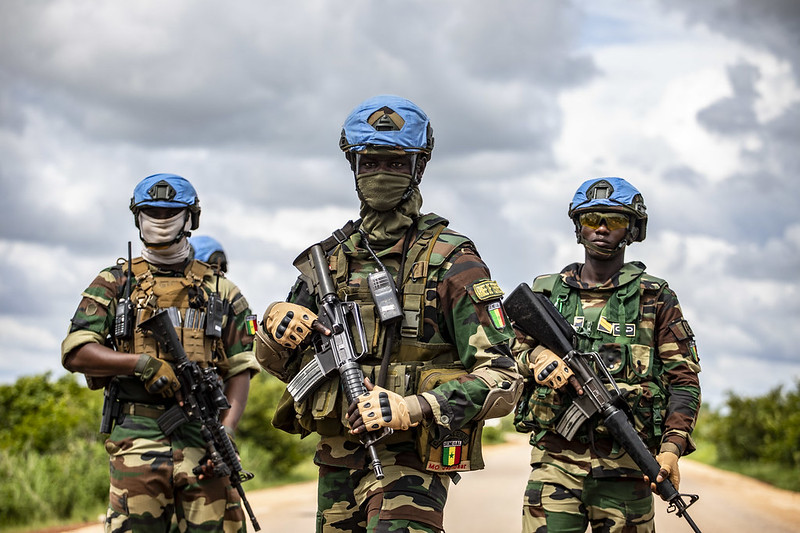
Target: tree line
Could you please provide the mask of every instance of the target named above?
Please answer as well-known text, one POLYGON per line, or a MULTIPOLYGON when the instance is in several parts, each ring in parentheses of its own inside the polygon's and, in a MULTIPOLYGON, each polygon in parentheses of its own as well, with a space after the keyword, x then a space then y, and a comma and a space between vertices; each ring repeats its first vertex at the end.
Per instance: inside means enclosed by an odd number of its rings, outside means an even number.
MULTIPOLYGON (((50 373, 20 378, 13 384, 0 386, 0 528, 71 521, 91 521, 104 511, 108 495, 108 463, 103 444, 105 436, 98 433, 103 396, 101 391, 91 391, 73 374, 53 379, 50 373)), ((779 387, 760 397, 744 397, 730 392, 721 408, 703 411, 697 426, 698 458, 706 462, 745 473, 794 491, 800 489, 800 386, 800 380, 792 390, 779 387)), ((297 466, 308 462, 314 451, 313 439, 301 439, 272 428, 270 421, 285 385, 263 372, 253 379, 247 408, 238 428, 236 439, 244 467, 257 475, 244 486, 248 490, 293 480, 297 466)))

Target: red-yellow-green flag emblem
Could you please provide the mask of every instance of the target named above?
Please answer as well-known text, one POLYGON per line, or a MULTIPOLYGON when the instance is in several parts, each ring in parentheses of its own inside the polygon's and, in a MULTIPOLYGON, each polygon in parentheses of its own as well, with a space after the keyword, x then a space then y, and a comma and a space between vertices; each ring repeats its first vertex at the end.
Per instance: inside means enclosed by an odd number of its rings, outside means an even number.
POLYGON ((458 440, 446 441, 443 443, 442 460, 442 466, 453 466, 459 464, 461 461, 462 441, 458 440))
POLYGON ((487 311, 492 322, 495 328, 499 330, 503 330, 506 326, 506 321, 504 313, 500 302, 495 302, 487 305, 487 311))
POLYGON ((257 322, 257 315, 249 315, 245 317, 245 322, 246 330, 248 335, 254 335, 257 331, 258 327, 257 322))

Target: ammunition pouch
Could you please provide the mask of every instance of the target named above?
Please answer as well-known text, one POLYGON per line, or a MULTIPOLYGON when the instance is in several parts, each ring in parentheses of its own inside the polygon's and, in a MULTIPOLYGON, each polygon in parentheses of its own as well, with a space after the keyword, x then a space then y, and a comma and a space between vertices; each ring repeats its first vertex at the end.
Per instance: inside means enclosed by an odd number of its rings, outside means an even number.
MULTIPOLYGON (((472 421, 462 428, 445 433, 445 429, 429 422, 424 422, 415 428, 416 436, 416 447, 421 460, 426 467, 427 472, 446 473, 479 470, 485 467, 482 455, 481 437, 484 425, 484 419, 472 421)), ((455 366, 451 368, 427 368, 421 367, 417 381, 417 395, 429 391, 441 384, 468 374, 462 366, 455 366)))
MULTIPOLYGON (((384 440, 388 444, 413 439, 419 456, 428 471, 442 473, 478 470, 484 468, 481 443, 484 421, 476 419, 459 429, 446 433, 447 429, 426 421, 407 431, 397 431, 384 440)), ((344 434, 348 426, 346 400, 341 391, 338 376, 332 376, 302 402, 295 402, 289 393, 285 391, 280 399, 272 421, 273 426, 286 432, 306 436, 314 431, 324 438, 344 434)), ((429 362, 391 363, 388 369, 385 388, 403 396, 427 392, 444 383, 469 373, 458 363, 445 364, 429 362)), ((361 365, 364 375, 374 381, 379 365, 361 365)))

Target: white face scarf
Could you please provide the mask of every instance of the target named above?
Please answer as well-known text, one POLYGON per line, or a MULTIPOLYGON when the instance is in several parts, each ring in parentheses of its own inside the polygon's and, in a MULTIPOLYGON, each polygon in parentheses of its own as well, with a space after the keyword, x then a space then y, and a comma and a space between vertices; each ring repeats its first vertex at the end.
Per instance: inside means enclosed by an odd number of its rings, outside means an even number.
POLYGON ((177 242, 172 243, 181 230, 188 232, 191 228, 191 219, 186 210, 182 211, 172 217, 165 219, 152 218, 140 211, 139 218, 140 236, 143 242, 142 257, 148 262, 159 265, 171 265, 181 263, 187 259, 191 252, 191 247, 185 235, 177 242))

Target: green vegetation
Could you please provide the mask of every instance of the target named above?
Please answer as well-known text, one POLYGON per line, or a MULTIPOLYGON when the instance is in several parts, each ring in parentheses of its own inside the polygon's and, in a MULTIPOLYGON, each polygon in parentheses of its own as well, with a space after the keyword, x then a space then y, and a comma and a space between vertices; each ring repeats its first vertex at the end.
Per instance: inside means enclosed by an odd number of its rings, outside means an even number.
POLYGON ((698 450, 690 458, 723 469, 747 475, 787 490, 800 491, 800 381, 797 381, 795 390, 784 391, 782 387, 777 387, 763 396, 752 398, 742 397, 730 392, 722 408, 715 410, 704 408, 701 412, 695 434, 698 450))
MULTIPOLYGON (((58 524, 95 520, 104 513, 108 490, 108 465, 102 436, 97 433, 103 393, 89 390, 75 377, 68 375, 55 380, 48 374, 21 378, 15 384, 0 386, 0 528, 21 530, 58 524)), ((717 410, 703 409, 695 435, 699 449, 690 458, 715 466, 748 475, 785 489, 800 491, 800 384, 799 380, 795 391, 777 388, 762 397, 746 398, 730 393, 723 407, 717 410)), ((252 380, 247 410, 240 424, 236 438, 244 466, 257 476, 244 487, 248 490, 314 478, 316 473, 311 461, 316 440, 312 437, 303 440, 274 429, 269 422, 285 385, 263 373, 252 380)), ((505 433, 513 430, 512 415, 486 425, 484 432, 484 444, 503 442, 505 433)))
MULTIPOLYGON (((0 386, 0 530, 11 528, 21 530, 58 524, 96 520, 105 511, 108 495, 108 459, 103 446, 104 437, 97 432, 101 412, 103 395, 101 391, 90 391, 74 376, 68 375, 55 380, 48 374, 20 378, 15 384, 0 386)), ((245 468, 255 473, 257 477, 245 485, 245 491, 314 477, 316 472, 309 466, 314 447, 314 438, 302 439, 274 429, 270 423, 275 406, 284 388, 283 384, 263 373, 252 380, 248 407, 242 419, 236 439, 245 468)))

